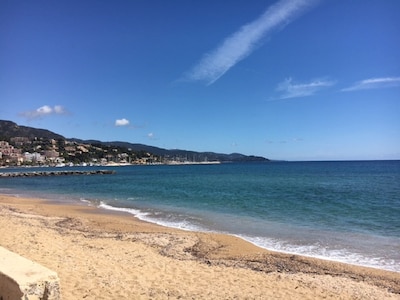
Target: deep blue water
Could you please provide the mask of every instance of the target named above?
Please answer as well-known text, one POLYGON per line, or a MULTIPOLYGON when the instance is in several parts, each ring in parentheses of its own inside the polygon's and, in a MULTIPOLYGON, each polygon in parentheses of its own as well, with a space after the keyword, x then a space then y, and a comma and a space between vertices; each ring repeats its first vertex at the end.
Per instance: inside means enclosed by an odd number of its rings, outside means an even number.
POLYGON ((386 269, 400 272, 400 161, 355 161, 351 162, 286 162, 204 165, 115 167, 116 175, 94 176, 74 176, 19 178, 0 178, 0 193, 17 194, 44 197, 59 201, 81 201, 108 209, 126 210, 142 219, 169 226, 192 230, 215 231, 238 235, 258 245, 269 249, 300 254, 386 269))

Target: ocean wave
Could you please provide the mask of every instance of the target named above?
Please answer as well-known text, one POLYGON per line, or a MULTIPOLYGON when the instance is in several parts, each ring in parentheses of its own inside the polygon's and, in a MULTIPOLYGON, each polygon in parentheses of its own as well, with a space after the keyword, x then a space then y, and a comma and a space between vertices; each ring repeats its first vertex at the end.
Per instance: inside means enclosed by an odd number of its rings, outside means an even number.
POLYGON ((254 244, 255 245, 268 250, 284 253, 304 256, 321 259, 374 268, 397 272, 400 272, 400 263, 392 259, 388 259, 383 257, 369 257, 360 253, 356 253, 345 249, 331 249, 319 243, 300 245, 293 244, 287 241, 264 237, 259 237, 243 235, 239 235, 232 232, 213 230, 204 226, 194 224, 195 219, 179 214, 174 214, 157 211, 158 212, 145 212, 138 209, 118 207, 101 202, 97 207, 105 209, 129 213, 141 220, 167 227, 190 231, 215 232, 233 235, 241 238, 254 244))
POLYGON ((328 249, 328 248, 318 244, 308 245, 294 245, 288 242, 264 237, 253 237, 242 235, 236 235, 262 248, 273 251, 290 254, 299 255, 315 258, 332 261, 355 265, 387 270, 389 271, 400 272, 400 262, 393 259, 389 259, 382 257, 369 257, 363 254, 350 251, 346 249, 328 249))
POLYGON ((187 218, 179 219, 175 215, 158 212, 151 213, 149 212, 144 212, 138 209, 118 207, 114 206, 102 202, 97 206, 100 208, 115 211, 125 212, 131 214, 140 220, 156 224, 167 227, 190 231, 206 231, 206 229, 200 227, 195 225, 187 218))

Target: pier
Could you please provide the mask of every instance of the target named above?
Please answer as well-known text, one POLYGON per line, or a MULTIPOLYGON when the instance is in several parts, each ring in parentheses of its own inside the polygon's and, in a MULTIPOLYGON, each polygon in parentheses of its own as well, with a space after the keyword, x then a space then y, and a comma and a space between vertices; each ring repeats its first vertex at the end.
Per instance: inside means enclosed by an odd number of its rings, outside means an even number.
POLYGON ((0 177, 28 177, 49 176, 56 176, 77 175, 102 175, 115 174, 115 171, 111 170, 87 170, 83 171, 75 170, 70 170, 66 171, 44 171, 22 172, 0 172, 0 177))

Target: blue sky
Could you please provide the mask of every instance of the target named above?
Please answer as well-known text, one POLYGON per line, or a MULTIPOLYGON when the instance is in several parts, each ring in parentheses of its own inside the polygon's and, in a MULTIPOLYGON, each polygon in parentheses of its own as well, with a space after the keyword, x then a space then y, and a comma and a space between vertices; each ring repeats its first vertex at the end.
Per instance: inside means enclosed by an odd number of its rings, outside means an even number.
POLYGON ((91 1, 14 1, 2 0, 0 6, 0 119, 13 121, 19 124, 48 129, 68 137, 109 141, 119 140, 167 148, 261 155, 273 159, 298 160, 400 159, 400 0, 273 0, 192 1, 182 0, 91 1))

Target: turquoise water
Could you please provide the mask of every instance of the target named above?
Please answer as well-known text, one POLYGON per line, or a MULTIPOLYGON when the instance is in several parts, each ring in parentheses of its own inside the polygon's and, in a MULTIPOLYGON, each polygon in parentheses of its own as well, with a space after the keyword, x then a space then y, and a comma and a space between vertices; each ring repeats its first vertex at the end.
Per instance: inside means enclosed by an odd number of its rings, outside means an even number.
POLYGON ((357 161, 353 162, 284 162, 205 165, 161 166, 140 166, 116 167, 116 175, 94 176, 71 176, 27 178, 1 178, 0 183, 0 193, 46 197, 60 201, 79 201, 107 209, 124 210, 142 219, 164 225, 183 229, 222 232, 240 236, 262 247, 274 250, 328 259, 400 272, 400 161, 357 161))

